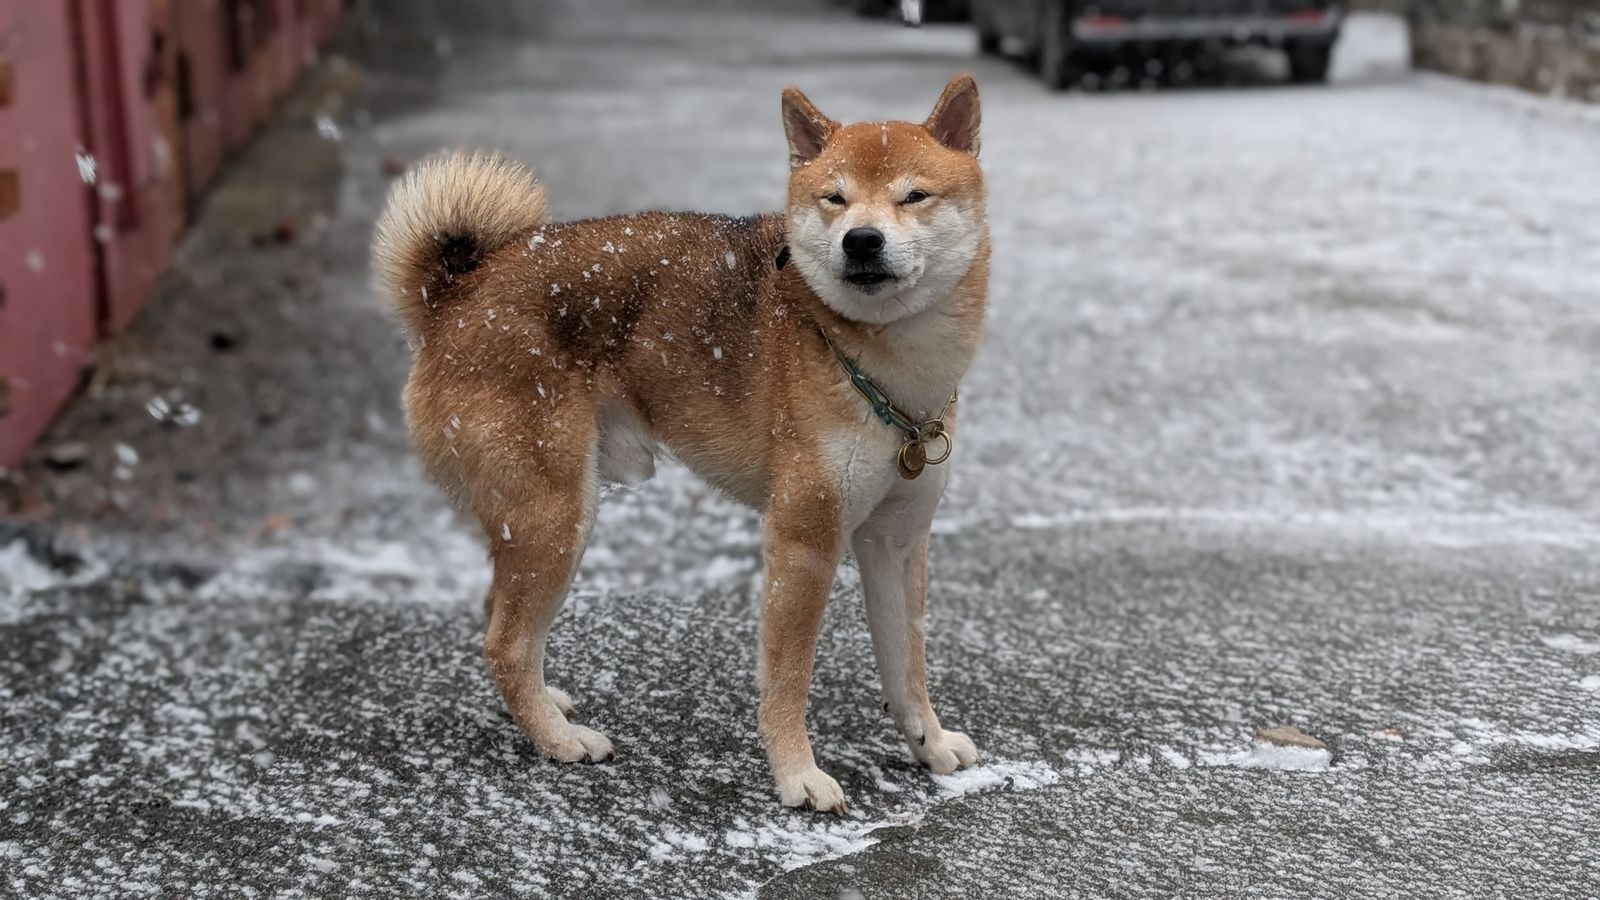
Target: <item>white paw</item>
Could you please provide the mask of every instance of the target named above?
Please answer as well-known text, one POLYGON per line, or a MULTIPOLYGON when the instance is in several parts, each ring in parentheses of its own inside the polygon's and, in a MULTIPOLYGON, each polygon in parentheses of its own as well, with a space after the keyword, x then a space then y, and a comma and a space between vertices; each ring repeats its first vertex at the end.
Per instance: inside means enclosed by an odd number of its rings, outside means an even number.
POLYGON ((546 686, 546 692, 548 696, 564 716, 570 716, 574 713, 576 708, 573 700, 567 693, 560 689, 552 686, 546 686))
POLYGON ((561 762, 606 762, 614 757, 614 749, 608 738, 599 732, 581 725, 563 723, 556 726, 547 740, 538 741, 541 748, 551 758, 561 762))
POLYGON ((979 757, 977 749, 971 739, 966 734, 937 728, 917 738, 908 738, 908 743, 915 757, 935 774, 949 774, 955 771, 975 764, 979 757))
POLYGON ((836 780, 813 765, 786 776, 777 778, 780 800, 785 807, 802 807, 817 811, 829 811, 842 817, 847 811, 844 793, 836 780))

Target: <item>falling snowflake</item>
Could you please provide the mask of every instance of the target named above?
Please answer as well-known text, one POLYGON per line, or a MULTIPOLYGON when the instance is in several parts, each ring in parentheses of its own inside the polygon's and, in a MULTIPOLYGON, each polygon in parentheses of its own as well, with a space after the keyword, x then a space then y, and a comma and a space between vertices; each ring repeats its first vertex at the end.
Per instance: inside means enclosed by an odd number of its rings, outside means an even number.
POLYGON ((94 185, 97 179, 97 162, 94 156, 79 145, 75 153, 75 160, 80 178, 85 184, 94 185))

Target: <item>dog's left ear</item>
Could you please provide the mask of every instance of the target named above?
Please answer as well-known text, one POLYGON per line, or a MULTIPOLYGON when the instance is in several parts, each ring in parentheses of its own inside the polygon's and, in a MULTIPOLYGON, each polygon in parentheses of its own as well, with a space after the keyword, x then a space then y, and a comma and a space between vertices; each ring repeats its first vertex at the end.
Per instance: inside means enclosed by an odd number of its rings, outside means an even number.
POLYGON ((807 163, 821 152, 838 123, 826 117, 798 88, 790 86, 783 91, 781 104, 783 121, 789 145, 791 168, 797 168, 807 163))
POLYGON ((956 76, 945 88, 924 126, 940 143, 951 149, 977 156, 980 148, 980 106, 978 89, 974 79, 968 74, 956 76))

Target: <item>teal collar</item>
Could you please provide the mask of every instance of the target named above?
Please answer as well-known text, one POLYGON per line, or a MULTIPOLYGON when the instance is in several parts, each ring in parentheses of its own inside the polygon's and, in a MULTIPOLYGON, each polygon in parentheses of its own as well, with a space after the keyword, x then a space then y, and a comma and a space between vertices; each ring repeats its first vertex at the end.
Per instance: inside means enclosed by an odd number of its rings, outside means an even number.
POLYGON ((860 367, 858 363, 833 344, 824 332, 824 339, 833 351, 856 391, 868 401, 874 413, 881 421, 905 435, 905 441, 900 450, 898 461, 900 474, 910 480, 918 476, 926 465, 936 465, 944 462, 953 453, 953 439, 944 421, 958 399, 955 391, 937 418, 916 421, 900 410, 860 367), (945 444, 943 452, 936 457, 930 457, 927 452, 927 444, 943 439, 945 444))

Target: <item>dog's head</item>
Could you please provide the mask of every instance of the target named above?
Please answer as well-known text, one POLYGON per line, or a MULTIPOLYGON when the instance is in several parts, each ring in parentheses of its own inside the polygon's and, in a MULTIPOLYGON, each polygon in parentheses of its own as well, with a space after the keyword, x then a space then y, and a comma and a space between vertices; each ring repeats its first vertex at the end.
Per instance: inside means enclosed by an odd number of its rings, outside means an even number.
POLYGON ((980 111, 977 85, 969 75, 951 80, 926 121, 840 124, 823 115, 797 88, 787 88, 782 96, 782 113, 790 150, 791 169, 787 210, 787 234, 793 262, 817 296, 840 316, 879 326, 923 312, 950 295, 969 268, 985 237, 985 186, 978 162, 980 111))

